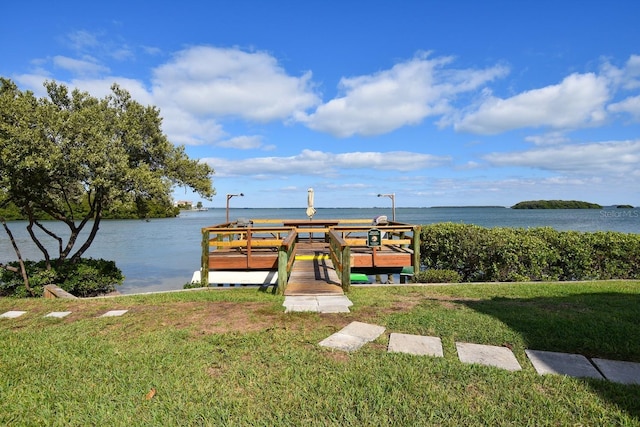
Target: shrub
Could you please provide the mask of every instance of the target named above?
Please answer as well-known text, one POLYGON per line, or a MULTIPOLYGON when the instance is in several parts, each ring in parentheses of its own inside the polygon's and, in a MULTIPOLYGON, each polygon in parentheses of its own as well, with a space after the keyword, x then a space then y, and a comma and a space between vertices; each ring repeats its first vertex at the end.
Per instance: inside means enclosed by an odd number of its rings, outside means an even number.
POLYGON ((188 282, 183 285, 183 289, 191 289, 200 288, 204 286, 199 282, 188 282))
POLYGON ((420 256, 422 265, 428 269, 453 270, 459 273, 463 282, 489 281, 586 280, 621 279, 640 279, 640 235, 611 232, 584 233, 573 231, 557 231, 549 227, 528 229, 510 228, 487 228, 466 224, 443 223, 423 226, 421 230, 420 256))
MULTIPOLYGON (((49 284, 55 284, 71 294, 80 297, 87 297, 101 295, 114 291, 116 286, 122 284, 124 277, 113 261, 86 258, 74 263, 67 259, 59 265, 56 260, 52 260, 52 268, 47 271, 45 261, 34 262, 25 260, 25 265, 30 280, 30 284, 36 296, 42 296, 44 287, 49 284)), ((0 296, 28 297, 32 295, 26 290, 21 274, 2 269, 0 273, 0 296)), ((9 264, 18 268, 17 261, 9 264)))
POLYGON ((458 272, 453 270, 439 269, 430 269, 417 272, 413 277, 412 280, 415 283, 458 283, 461 281, 461 277, 458 272))

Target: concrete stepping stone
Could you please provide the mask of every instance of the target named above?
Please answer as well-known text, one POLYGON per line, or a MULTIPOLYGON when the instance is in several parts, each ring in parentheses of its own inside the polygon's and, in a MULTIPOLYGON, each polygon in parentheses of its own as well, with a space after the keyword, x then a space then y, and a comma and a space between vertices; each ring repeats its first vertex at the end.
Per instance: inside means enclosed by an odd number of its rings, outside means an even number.
POLYGON ((347 296, 341 295, 335 295, 331 296, 316 296, 317 301, 320 306, 343 305, 349 307, 353 305, 353 304, 347 296))
POLYGON ((511 371, 518 371, 522 369, 520 365, 511 350, 505 347, 460 342, 456 342, 456 347, 460 361, 464 363, 477 364, 496 367, 511 371))
POLYGON ((321 313, 350 313, 349 307, 353 305, 349 298, 343 295, 338 295, 336 296, 320 296, 316 297, 318 304, 318 311, 321 313))
POLYGON ((319 312, 319 306, 317 298, 314 296, 286 296, 283 305, 285 308, 285 312, 319 312))
POLYGON ((423 336, 398 333, 391 333, 388 346, 388 352, 408 353, 414 355, 422 355, 439 357, 443 357, 443 351, 441 339, 438 337, 423 336))
POLYGON ((343 295, 336 295, 334 296, 286 296, 283 305, 285 308, 285 312, 308 312, 331 313, 350 313, 349 307, 353 305, 349 298, 343 295))
POLYGON ((613 382, 624 384, 636 384, 640 385, 640 363, 593 358, 592 361, 604 376, 607 379, 613 382))
POLYGON ((127 310, 113 310, 109 311, 98 317, 118 317, 123 315, 129 311, 127 310))
POLYGON ((341 330, 333 334, 319 343, 320 346, 332 348, 345 351, 354 351, 359 349, 365 344, 374 340, 380 336, 385 331, 385 327, 376 325, 368 324, 360 322, 352 322, 341 330))
POLYGON ((17 318, 27 313, 26 311, 9 311, 0 315, 0 318, 17 318))
POLYGON ((63 318, 67 316, 72 313, 70 311, 67 311, 63 312, 53 312, 49 313, 43 317, 54 318, 63 318))
POLYGON ((602 375, 598 371, 589 361, 584 355, 546 351, 532 350, 524 350, 527 356, 533 365, 538 374, 556 374, 565 375, 573 377, 577 377, 603 379, 602 375))

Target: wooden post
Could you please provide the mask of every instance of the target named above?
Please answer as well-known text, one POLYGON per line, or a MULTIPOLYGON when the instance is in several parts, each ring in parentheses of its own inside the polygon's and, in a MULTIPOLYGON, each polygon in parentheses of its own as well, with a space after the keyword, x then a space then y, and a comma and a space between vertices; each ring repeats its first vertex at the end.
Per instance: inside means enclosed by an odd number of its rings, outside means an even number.
POLYGON ((251 230, 247 229, 246 239, 247 243, 246 248, 247 253, 246 262, 246 267, 247 269, 251 269, 252 253, 252 234, 251 230))
POLYGON ((278 275, 277 290, 277 294, 283 295, 288 281, 288 253, 287 248, 283 245, 281 245, 278 250, 278 275))
POLYGON ((377 267, 377 263, 376 256, 377 250, 380 248, 378 247, 372 247, 372 265, 374 268, 377 267))
POLYGON ((420 254, 420 242, 421 226, 413 226, 413 239, 412 244, 413 254, 412 265, 414 269, 414 274, 417 274, 420 270, 421 263, 420 254))
POLYGON ((209 286, 209 245, 210 233, 208 229, 202 229, 202 235, 203 233, 202 242, 201 270, 201 284, 204 288, 209 286))
POLYGON ((351 253, 350 246, 346 245, 341 249, 342 255, 342 275, 341 280, 342 284, 342 288, 344 292, 348 292, 350 289, 350 279, 351 253))

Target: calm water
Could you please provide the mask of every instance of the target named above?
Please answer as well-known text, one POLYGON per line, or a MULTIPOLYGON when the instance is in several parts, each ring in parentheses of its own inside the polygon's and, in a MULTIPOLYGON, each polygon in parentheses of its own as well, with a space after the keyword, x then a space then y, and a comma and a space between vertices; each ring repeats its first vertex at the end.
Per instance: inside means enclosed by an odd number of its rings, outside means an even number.
MULTIPOLYGON (((148 222, 137 220, 115 220, 103 221, 98 235, 86 256, 114 260, 126 276, 124 285, 117 289, 123 293, 130 293, 180 289, 190 280, 193 272, 199 269, 200 255, 201 228, 225 222, 226 209, 213 209, 203 212, 185 212, 177 218, 152 220, 148 222)), ((640 209, 566 210, 515 210, 503 208, 396 208, 396 220, 404 223, 423 224, 446 222, 470 223, 486 227, 532 227, 547 226, 559 230, 596 231, 615 231, 640 234, 640 209)), ((304 208, 298 209, 230 209, 230 218, 271 218, 306 219, 304 208)), ((314 218, 318 219, 347 218, 373 218, 379 215, 386 215, 391 219, 391 209, 325 209, 319 208, 314 218)), ((10 222, 10 227, 20 245, 23 257, 27 259, 42 259, 25 231, 23 222, 10 222)), ((5 234, 0 229, 0 262, 15 260, 15 256, 5 234)), ((56 230, 63 230, 59 223, 49 223, 56 230)))

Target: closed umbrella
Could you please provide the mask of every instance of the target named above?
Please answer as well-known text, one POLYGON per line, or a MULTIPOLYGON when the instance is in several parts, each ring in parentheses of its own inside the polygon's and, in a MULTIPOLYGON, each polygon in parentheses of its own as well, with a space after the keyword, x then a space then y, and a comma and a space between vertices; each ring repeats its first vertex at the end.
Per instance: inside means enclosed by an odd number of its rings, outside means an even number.
POLYGON ((306 210, 306 213, 310 220, 311 220, 314 215, 316 211, 314 207, 314 192, 313 188, 309 188, 308 191, 308 206, 306 210))

